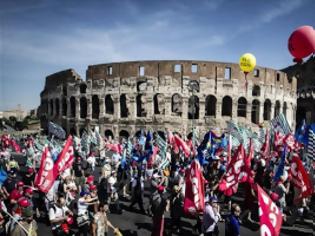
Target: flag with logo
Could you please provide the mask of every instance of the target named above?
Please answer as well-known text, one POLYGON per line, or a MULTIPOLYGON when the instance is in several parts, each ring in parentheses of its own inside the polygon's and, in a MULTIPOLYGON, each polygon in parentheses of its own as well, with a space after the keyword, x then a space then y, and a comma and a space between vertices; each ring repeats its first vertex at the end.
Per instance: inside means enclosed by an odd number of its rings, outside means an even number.
POLYGON ((282 214, 279 208, 278 207, 271 199, 261 187, 257 184, 258 198, 259 209, 260 227, 260 235, 263 236, 268 236, 266 235, 274 236, 278 236, 280 233, 280 231, 282 223, 282 214))
POLYGON ((71 167, 73 163, 74 159, 74 158, 73 139, 71 135, 67 138, 67 140, 62 151, 59 155, 57 160, 55 163, 55 170, 57 175, 61 173, 65 170, 71 167))
POLYGON ((52 134, 58 138, 61 139, 65 139, 66 135, 66 133, 64 129, 60 126, 59 125, 54 123, 50 121, 48 124, 48 133, 52 134))
POLYGON ((284 135, 286 135, 292 132, 290 127, 285 116, 281 113, 278 115, 273 119, 270 122, 272 129, 273 132, 279 132, 283 134, 284 135))
POLYGON ((184 204, 184 211, 186 214, 193 215, 198 212, 203 212, 204 208, 204 199, 205 193, 204 184, 205 180, 202 173, 200 164, 197 160, 193 160, 191 164, 190 169, 187 170, 186 181, 185 193, 184 204))

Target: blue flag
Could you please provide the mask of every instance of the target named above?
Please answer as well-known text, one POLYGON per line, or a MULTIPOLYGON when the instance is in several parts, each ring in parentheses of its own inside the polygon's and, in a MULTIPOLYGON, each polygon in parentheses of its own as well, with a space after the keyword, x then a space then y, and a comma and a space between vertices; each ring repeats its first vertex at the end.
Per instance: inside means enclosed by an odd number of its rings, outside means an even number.
POLYGON ((308 138, 307 139, 308 134, 307 129, 308 128, 306 124, 305 119, 303 119, 301 126, 298 128, 295 134, 295 139, 299 142, 305 144, 307 144, 308 138))
POLYGON ((279 181, 280 177, 284 174, 285 161, 286 155, 286 146, 284 146, 284 148, 281 158, 280 162, 278 166, 273 180, 276 182, 279 181))

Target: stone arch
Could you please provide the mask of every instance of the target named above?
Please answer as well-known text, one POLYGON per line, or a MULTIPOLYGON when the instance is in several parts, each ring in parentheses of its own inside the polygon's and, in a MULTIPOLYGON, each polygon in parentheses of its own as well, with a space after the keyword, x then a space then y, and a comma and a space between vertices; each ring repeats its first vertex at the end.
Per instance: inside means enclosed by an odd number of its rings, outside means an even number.
POLYGON ((176 94, 173 95, 172 98, 171 108, 173 113, 174 113, 178 116, 181 116, 182 112, 182 99, 181 95, 176 93, 176 94))
POLYGON ((92 98, 92 119, 99 119, 100 108, 99 107, 99 100, 98 95, 93 95, 92 98))
POLYGON ((53 116, 54 115, 53 108, 54 108, 53 99, 51 99, 50 102, 50 115, 53 116))
POLYGON ((80 100, 80 118, 86 118, 87 116, 87 101, 86 97, 81 97, 80 100))
POLYGON ((127 98, 125 94, 122 94, 120 97, 120 117, 124 118, 128 117, 129 112, 127 104, 127 98))
POLYGON ((139 94, 139 96, 138 94, 136 98, 137 112, 137 117, 146 117, 145 104, 145 99, 143 94, 139 94))
POLYGON ((60 102, 58 98, 56 98, 55 101, 55 116, 58 117, 59 117, 60 113, 60 102))
POLYGON ((275 104, 274 117, 278 116, 280 113, 280 102, 278 99, 275 104))
POLYGON ((83 84, 80 84, 80 93, 82 94, 86 94, 87 85, 85 83, 81 83, 83 84))
POLYGON ((264 111, 263 116, 264 120, 270 120, 271 118, 271 101, 268 99, 266 99, 264 103, 264 111))
POLYGON ((114 139, 114 135, 112 131, 108 129, 106 130, 105 130, 104 134, 106 138, 109 138, 111 136, 112 139, 114 139))
POLYGON ((232 98, 229 96, 225 96, 222 101, 222 116, 232 116, 232 98))
POLYGON ((285 101, 283 104, 283 112, 282 112, 285 117, 287 118, 287 104, 285 101))
POLYGON ((65 96, 62 100, 62 116, 67 116, 67 102, 65 96))
POLYGON ((247 102, 246 98, 242 97, 241 96, 238 100, 237 112, 237 116, 240 117, 245 117, 246 119, 247 109, 247 102))
POLYGON ((252 96, 260 96, 260 86, 256 85, 254 85, 252 91, 252 96))
POLYGON ((114 113, 114 102, 111 95, 110 96, 109 94, 105 96, 105 112, 106 114, 110 114, 113 115, 114 113))
POLYGON ((128 131, 124 130, 121 130, 119 133, 119 137, 126 137, 124 138, 128 139, 130 135, 128 131))
POLYGON ((165 106, 164 97, 163 95, 158 93, 159 94, 155 94, 153 98, 154 112, 154 114, 165 114, 165 106))
POLYGON ((73 119, 75 116, 76 110, 75 97, 72 96, 70 99, 70 109, 71 113, 70 111, 70 115, 73 119))
POLYGON ((199 119, 199 98, 195 95, 194 95, 190 97, 188 101, 188 119, 199 119))
POLYGON ((205 104, 206 102, 205 107, 205 115, 208 116, 215 116, 216 114, 216 104, 217 100, 215 96, 211 95, 209 95, 206 97, 205 104))
POLYGON ((251 118, 251 122, 255 124, 259 124, 260 103, 256 98, 254 101, 253 99, 252 105, 251 118))

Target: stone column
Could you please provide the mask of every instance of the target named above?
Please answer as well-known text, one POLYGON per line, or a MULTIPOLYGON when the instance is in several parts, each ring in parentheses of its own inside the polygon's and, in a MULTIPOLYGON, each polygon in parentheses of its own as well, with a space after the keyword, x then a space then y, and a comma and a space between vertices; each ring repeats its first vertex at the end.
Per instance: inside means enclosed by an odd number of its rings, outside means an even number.
MULTIPOLYGON (((105 98, 101 96, 100 96, 99 100, 99 104, 100 108, 99 106, 100 111, 99 118, 101 118, 105 117, 105 98)), ((90 106, 90 114, 91 112, 90 118, 92 118, 92 100, 90 100, 90 105, 87 106, 90 106)))
POLYGON ((66 116, 67 118, 71 118, 71 109, 70 98, 66 98, 67 107, 66 116))
POLYGON ((145 103, 145 108, 144 108, 146 111, 147 112, 146 117, 152 119, 153 113, 154 113, 153 108, 153 99, 151 95, 150 97, 147 93, 146 95, 142 95, 145 96, 146 104, 145 103))
POLYGON ((199 98, 199 120, 200 120, 204 121, 205 115, 205 99, 206 98, 203 97, 199 98))
POLYGON ((87 118, 88 120, 92 120, 92 99, 89 95, 87 98, 87 118))
POLYGON ((131 119, 135 119, 137 116, 137 112, 136 99, 134 95, 129 95, 129 104, 127 103, 130 116, 129 114, 129 116, 131 119))
POLYGON ((114 118, 118 120, 119 118, 120 120, 120 101, 119 94, 116 94, 112 95, 112 97, 114 105, 114 115, 113 113, 114 118))
POLYGON ((48 108, 47 113, 48 111, 48 116, 46 117, 51 118, 52 117, 51 113, 52 111, 51 110, 50 99, 46 100, 48 101, 48 108))
POLYGON ((216 116, 215 114, 216 119, 221 118, 222 116, 222 100, 221 98, 217 98, 216 109, 216 116))
POLYGON ((271 106, 270 119, 271 121, 274 117, 275 111, 275 104, 272 103, 271 106))
POLYGON ((188 98, 186 97, 182 97, 182 119, 186 119, 187 121, 188 117, 188 98))
MULTIPOLYGON (((80 119, 80 99, 81 98, 77 97, 75 99, 75 119, 78 120, 80 119)), ((77 127, 76 128, 77 130, 77 127)))
POLYGON ((59 117, 62 118, 63 116, 63 96, 59 101, 59 117))
POLYGON ((172 113, 171 108, 171 104, 172 100, 171 97, 166 97, 164 98, 165 104, 165 115, 166 117, 171 116, 172 113))
POLYGON ((236 119, 237 119, 237 111, 238 101, 237 100, 235 101, 236 100, 232 101, 232 112, 231 110, 232 115, 231 116, 233 120, 236 119))
POLYGON ((246 121, 249 123, 251 123, 251 118, 252 108, 252 104, 247 101, 246 108, 246 121))
POLYGON ((263 116, 264 110, 264 103, 263 102, 261 103, 260 101, 259 114, 259 124, 261 124, 264 120, 263 116))

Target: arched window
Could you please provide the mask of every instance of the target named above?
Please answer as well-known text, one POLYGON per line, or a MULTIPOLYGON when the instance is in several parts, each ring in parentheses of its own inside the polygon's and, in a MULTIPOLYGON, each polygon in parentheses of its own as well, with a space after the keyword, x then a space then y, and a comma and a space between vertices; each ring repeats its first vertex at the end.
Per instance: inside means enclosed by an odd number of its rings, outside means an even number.
POLYGON ((287 104, 288 103, 284 102, 283 107, 283 114, 285 117, 286 119, 287 117, 287 104))
POLYGON ((211 95, 209 95, 208 97, 207 95, 205 102, 206 102, 205 109, 205 115, 208 116, 215 116, 216 114, 216 104, 217 100, 215 96, 211 95))
POLYGON ((122 137, 129 138, 129 134, 128 131, 124 130, 122 130, 119 132, 119 136, 122 137))
POLYGON ((275 106, 274 117, 278 116, 280 113, 280 101, 277 100, 275 104, 275 106))
POLYGON ((254 101, 253 99, 252 105, 251 120, 251 122, 255 124, 259 124, 259 115, 260 107, 260 103, 259 101, 255 99, 254 101))
POLYGON ((60 113, 60 102, 58 98, 55 100, 55 106, 56 112, 55 116, 58 117, 59 117, 60 113))
POLYGON ((53 101, 51 98, 50 103, 50 115, 53 116, 54 115, 53 110, 54 106, 53 105, 53 101))
POLYGON ((260 87, 258 85, 254 85, 253 88, 252 92, 252 96, 260 96, 260 87))
POLYGON ((244 97, 240 97, 238 100, 237 115, 239 117, 245 117, 246 119, 247 105, 247 101, 244 97))
POLYGON ((190 97, 188 103, 188 119, 199 119, 199 98, 196 96, 194 95, 190 97))
POLYGON ((143 95, 139 94, 136 98, 137 110, 137 117, 144 117, 146 116, 145 105, 145 99, 143 95))
POLYGON ((80 87, 80 92, 81 94, 85 94, 86 93, 87 85, 85 84, 81 84, 80 87))
POLYGON ((154 114, 163 114, 165 113, 164 108, 164 98, 162 94, 156 94, 155 96, 154 94, 153 100, 154 110, 154 114))
POLYGON ((174 94, 172 97, 172 102, 171 106, 172 112, 179 116, 181 116, 182 112, 182 97, 178 94, 174 94))
POLYGON ((105 113, 108 114, 112 114, 110 115, 114 114, 114 102, 111 95, 106 95, 105 98, 105 113))
POLYGON ((80 100, 80 118, 86 118, 87 116, 87 99, 85 97, 81 97, 80 100))
POLYGON ((92 98, 92 119, 99 119, 100 108, 99 107, 99 99, 97 95, 93 95, 92 98))
POLYGON ((228 96, 226 96, 223 98, 222 105, 222 116, 232 116, 232 98, 228 96))
POLYGON ((120 116, 121 118, 125 118, 128 117, 128 113, 129 113, 127 105, 127 101, 125 93, 124 95, 123 93, 120 97, 120 116))
POLYGON ((268 98, 266 101, 265 99, 264 106, 264 112, 263 114, 264 120, 270 120, 271 118, 271 102, 268 98))
POLYGON ((63 98, 62 101, 62 116, 67 116, 67 103, 66 98, 63 98))
POLYGON ((76 109, 75 99, 73 96, 72 98, 71 96, 70 101, 71 114, 70 114, 73 119, 75 117, 76 109))
POLYGON ((114 139, 114 136, 112 131, 110 130, 105 130, 105 134, 104 132, 106 138, 112 137, 110 138, 114 139))

